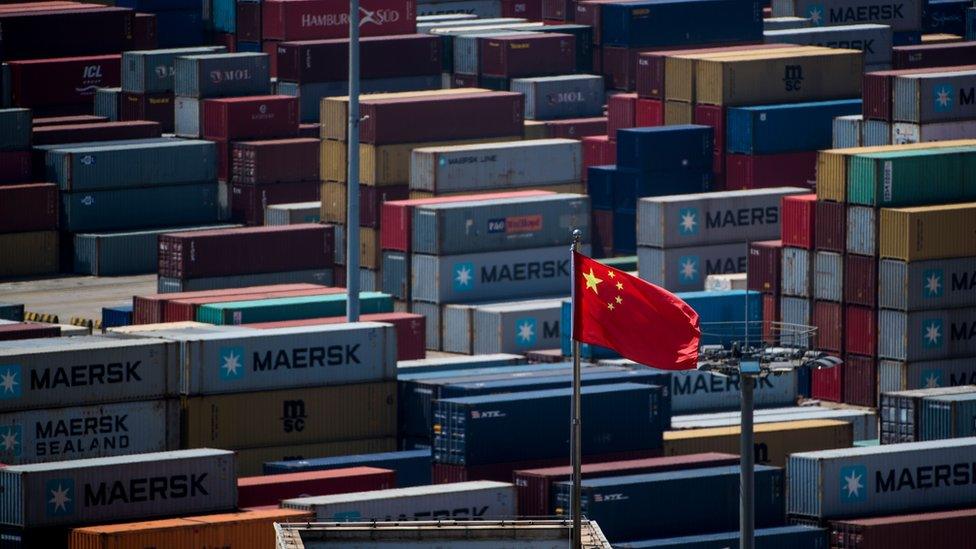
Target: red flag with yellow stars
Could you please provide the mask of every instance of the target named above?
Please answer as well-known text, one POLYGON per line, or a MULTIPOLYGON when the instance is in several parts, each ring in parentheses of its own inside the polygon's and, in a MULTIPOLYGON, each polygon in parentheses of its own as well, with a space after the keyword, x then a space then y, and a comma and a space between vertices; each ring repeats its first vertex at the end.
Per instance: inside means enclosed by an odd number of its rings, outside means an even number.
POLYGON ((685 370, 697 368, 698 353, 700 337, 699 316, 690 306, 672 293, 620 270, 609 267, 574 251, 575 294, 573 329, 573 338, 578 341, 614 349, 622 356, 638 363, 666 370, 685 370))

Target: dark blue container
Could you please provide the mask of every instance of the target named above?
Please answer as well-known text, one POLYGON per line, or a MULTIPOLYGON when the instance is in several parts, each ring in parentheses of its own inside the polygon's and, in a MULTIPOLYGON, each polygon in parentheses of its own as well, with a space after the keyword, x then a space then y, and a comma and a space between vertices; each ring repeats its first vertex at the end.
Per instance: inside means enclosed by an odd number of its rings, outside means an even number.
POLYGON ((966 40, 976 40, 976 7, 968 9, 966 13, 966 40))
POLYGON ((203 183, 171 186, 145 187, 130 189, 65 193, 61 193, 60 228, 68 232, 90 232, 174 226, 204 225, 218 222, 218 190, 216 181, 203 183))
POLYGON ((133 306, 130 304, 111 307, 106 307, 102 308, 102 329, 112 328, 110 327, 128 326, 132 324, 132 316, 133 306))
POLYGON ((808 398, 812 397, 812 372, 810 366, 802 366, 795 369, 797 380, 797 391, 798 395, 808 398))
POLYGON ((712 169, 713 159, 713 128, 709 126, 695 125, 682 125, 662 126, 621 129, 617 133, 617 167, 645 171, 665 172, 691 170, 696 171, 708 171, 712 169))
POLYGON ((966 36, 966 11, 973 6, 972 0, 959 0, 937 1, 928 0, 923 7, 923 31, 930 33, 943 33, 961 36, 966 36))
MULTIPOLYGON (((636 212, 637 201, 642 197, 661 196, 707 192, 711 189, 711 184, 713 176, 710 168, 694 170, 678 170, 663 172, 640 171, 618 167, 614 170, 612 187, 614 195, 614 212, 636 212)), ((636 223, 630 230, 636 234, 636 223)), ((614 236, 615 245, 618 239, 615 231, 614 236)))
MULTIPOLYGON (((569 451, 569 424, 565 419, 571 403, 572 388, 437 400, 434 405, 433 458, 435 462, 469 466, 566 457, 569 451)), ((659 412, 664 389, 660 386, 629 383, 582 387, 582 405, 585 410, 582 427, 582 452, 584 456, 660 449, 662 442, 661 420, 655 417, 659 412)))
POLYGON ((268 475, 309 471, 328 470, 364 466, 395 470, 397 487, 423 486, 431 484, 431 453, 430 449, 417 450, 332 457, 286 461, 265 462, 263 468, 264 474, 268 475))
POLYGON ((18 322, 22 322, 24 318, 24 304, 18 303, 0 302, 0 320, 5 320, 18 322))
POLYGON ((587 193, 590 197, 591 201, 591 205, 592 209, 613 210, 613 189, 614 179, 613 177, 617 167, 613 165, 605 165, 603 166, 595 166, 587 168, 587 193))
POLYGON ((398 361, 398 380, 410 379, 415 374, 444 373, 455 371, 467 371, 482 368, 507 367, 527 364, 527 359, 523 356, 519 355, 499 353, 499 354, 463 356, 456 356, 441 358, 432 358, 404 361, 398 361))
POLYGON ((733 291, 713 292, 708 291, 682 292, 676 294, 699 314, 702 333, 701 344, 716 344, 729 345, 732 341, 744 339, 745 331, 747 329, 746 320, 750 321, 748 325, 750 339, 757 341, 762 338, 762 305, 760 292, 744 290, 731 290, 733 291))
POLYGON ((636 212, 630 209, 626 209, 622 210, 618 209, 613 213, 613 250, 615 254, 622 255, 630 255, 636 253, 636 212))
POLYGON ((262 52, 262 47, 260 42, 246 41, 237 41, 237 51, 244 52, 262 52))
MULTIPOLYGON (((582 480, 582 513, 589 519, 597 522, 610 542, 615 544, 620 541, 670 537, 737 530, 739 525, 739 479, 740 469, 737 465, 710 468, 582 480)), ((781 468, 757 465, 755 469, 755 519, 757 529, 783 525, 785 520, 784 496, 783 492, 784 472, 781 468)), ((571 481, 555 483, 555 515, 567 515, 570 511, 571 481)))
MULTIPOLYGON (((571 356, 572 352, 571 328, 572 318, 572 310, 571 301, 568 299, 562 302, 560 323, 561 341, 561 351, 564 356, 571 356)), ((603 359, 619 358, 621 356, 615 351, 602 347, 583 343, 580 350, 581 358, 592 361, 603 359)))
POLYGON ((728 153, 757 154, 772 154, 831 149, 833 117, 861 114, 861 99, 842 100, 729 108, 727 112, 726 131, 726 144, 728 153))
POLYGON ((647 0, 647 1, 607 4, 601 7, 602 31, 602 42, 604 46, 609 45, 631 47, 674 46, 747 42, 763 42, 762 9, 758 0, 647 0))
POLYGON ((538 28, 535 32, 569 34, 575 36, 576 52, 576 62, 575 67, 577 73, 590 73, 593 69, 592 65, 593 51, 593 27, 589 25, 569 24, 562 24, 558 25, 546 25, 538 28))
POLYGON ((901 31, 899 32, 893 32, 892 39, 893 46, 897 46, 916 45, 921 44, 921 32, 917 31, 901 31))
POLYGON ((159 48, 168 48, 200 45, 204 43, 204 24, 200 7, 203 4, 199 3, 195 10, 183 10, 175 11, 171 10, 156 12, 158 45, 159 48))
MULTIPOLYGON (((827 529, 797 525, 759 529, 755 531, 755 549, 829 549, 827 529)), ((726 549, 739 546, 739 531, 723 533, 629 542, 614 544, 615 549, 726 549)))

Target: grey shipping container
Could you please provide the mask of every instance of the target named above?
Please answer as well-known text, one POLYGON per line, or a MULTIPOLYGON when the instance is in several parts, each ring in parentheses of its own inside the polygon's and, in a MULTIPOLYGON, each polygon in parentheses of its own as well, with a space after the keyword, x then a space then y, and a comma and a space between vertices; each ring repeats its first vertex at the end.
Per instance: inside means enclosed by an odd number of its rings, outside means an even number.
POLYGON ((862 115, 847 115, 847 116, 834 117, 833 124, 832 148, 850 148, 863 146, 861 138, 863 119, 862 115))
POLYGON ((410 167, 410 189, 443 193, 463 191, 497 190, 577 183, 582 179, 582 150, 580 141, 568 139, 540 139, 536 140, 420 148, 413 149, 410 167))
POLYGON ((456 0, 445 2, 429 2, 423 1, 417 3, 417 12, 418 16, 441 14, 450 14, 457 13, 472 14, 482 18, 497 18, 501 16, 501 0, 456 0))
MULTIPOLYGON (((792 407, 761 409, 755 410, 754 417, 755 423, 766 423, 807 420, 832 420, 847 421, 853 425, 854 441, 878 439, 878 417, 874 412, 860 409, 832 409, 819 406, 790 406, 792 407)), ((672 430, 693 429, 736 426, 741 425, 741 416, 739 411, 672 416, 671 423, 672 430)))
POLYGON ((970 437, 976 435, 976 393, 970 394, 954 395, 924 398, 922 404, 921 421, 918 427, 918 440, 936 440, 953 438, 970 437))
POLYGON ((408 280, 409 272, 410 268, 408 255, 403 252, 384 251, 382 255, 382 291, 391 295, 394 299, 403 300, 409 300, 410 296, 410 286, 408 280))
POLYGON ((879 263, 879 279, 878 300, 881 308, 909 311, 955 307, 976 306, 976 257, 910 262, 887 259, 882 259, 879 263))
POLYGON ((764 41, 768 43, 806 45, 859 50, 864 51, 864 61, 865 65, 890 64, 892 57, 892 29, 889 25, 869 24, 857 24, 832 27, 803 28, 790 30, 764 31, 764 41))
POLYGON ((638 203, 637 220, 637 245, 666 248, 778 239, 780 234, 780 204, 783 196, 808 193, 809 190, 796 187, 773 188, 641 198, 638 203))
POLYGON ((174 91, 177 96, 204 98, 255 95, 267 95, 270 91, 270 73, 269 56, 264 53, 218 53, 177 57, 174 62, 174 91))
POLYGON ((976 70, 902 75, 895 77, 893 85, 892 116, 894 121, 922 123, 938 121, 959 120, 976 118, 976 101, 973 101, 973 88, 976 83, 976 70))
POLYGON ((890 25, 893 31, 917 31, 923 27, 922 12, 924 2, 920 0, 895 0, 889 3, 880 4, 875 0, 771 0, 772 12, 773 17, 792 16, 806 17, 811 19, 812 26, 836 26, 847 25, 853 22, 864 23, 874 23, 890 25))
POLYGON ((976 492, 973 488, 973 456, 976 451, 976 437, 949 440, 832 450, 792 454, 788 459, 787 513, 821 519, 899 514, 944 508, 959 508, 976 504, 976 492))
POLYGON ((473 319, 474 353, 479 354, 504 352, 521 353, 533 350, 554 349, 560 347, 560 331, 561 299, 544 303, 536 303, 501 305, 480 308, 474 311, 473 319))
POLYGON ((771 31, 791 29, 809 28, 812 24, 811 18, 785 16, 783 17, 773 17, 763 19, 763 25, 764 31, 771 31))
POLYGON ((110 121, 118 121, 120 104, 121 88, 96 88, 94 95, 94 115, 104 117, 110 121))
POLYGON ((883 146, 892 143, 891 124, 886 121, 869 119, 864 121, 861 127, 862 131, 861 142, 863 147, 876 146, 883 146))
POLYGON ((880 310, 878 316, 878 356, 884 358, 909 361, 964 357, 976 355, 976 306, 967 308, 928 310, 911 312, 880 310))
POLYGON ((880 420, 881 425, 880 442, 884 444, 891 444, 907 442, 915 442, 921 440, 918 436, 924 400, 931 397, 941 396, 971 394, 976 393, 976 386, 967 385, 963 386, 932 388, 882 393, 880 397, 880 420))
POLYGON ((283 500, 282 507, 312 511, 317 521, 339 522, 431 520, 442 518, 465 519, 512 518, 517 516, 515 486, 509 483, 490 481, 475 481, 332 495, 283 500))
POLYGON ((811 270, 813 266, 813 253, 805 249, 785 246, 782 250, 781 269, 781 291, 783 295, 803 297, 810 297, 812 288, 811 270))
POLYGON ((574 228, 583 231, 583 242, 589 242, 590 201, 588 196, 576 194, 557 194, 541 196, 421 205, 413 207, 412 234, 412 249, 415 254, 452 255, 566 245, 572 242, 574 228))
POLYGON ((360 291, 380 291, 382 286, 382 280, 380 271, 365 268, 361 268, 359 273, 360 285, 360 291))
POLYGON ((85 232, 108 231, 157 227, 200 225, 218 222, 218 186, 215 181, 201 183, 116 189, 95 191, 61 193, 60 228, 68 232, 85 232))
MULTIPOLYGON (((790 297, 785 295, 780 298, 780 317, 782 323, 803 326, 810 326, 812 318, 811 315, 811 303, 808 298, 796 297, 790 297)), ((805 345, 809 343, 809 336, 803 329, 799 329, 792 339, 799 345, 805 345)))
POLYGON ((640 278, 661 286, 671 291, 698 291, 704 289, 704 281, 707 275, 746 272, 748 259, 748 243, 736 243, 694 247, 664 248, 637 247, 640 278))
POLYGON ((122 53, 122 63, 121 86, 124 91, 134 93, 161 93, 172 92, 174 88, 175 61, 176 57, 212 53, 220 53, 225 51, 224 46, 201 46, 196 47, 150 50, 127 51, 122 53))
POLYGON ((265 207, 265 225, 286 225, 308 223, 317 223, 320 219, 321 202, 305 202, 301 203, 270 205, 265 207))
POLYGON ((347 243, 345 233, 345 224, 335 224, 335 235, 334 260, 336 265, 344 266, 346 263, 346 259, 347 243))
POLYGON ((511 91, 522 93, 525 97, 525 118, 532 120, 548 120, 564 118, 582 118, 602 116, 605 102, 605 84, 602 76, 581 74, 512 79, 510 86, 511 91))
POLYGON ((964 139, 971 139, 976 137, 976 120, 965 120, 961 121, 940 122, 923 124, 907 123, 897 123, 891 125, 892 144, 903 144, 964 139))
POLYGON ((168 277, 159 277, 157 283, 157 291, 161 293, 182 292, 245 287, 277 284, 300 283, 310 283, 326 285, 333 285, 333 272, 332 268, 310 270, 269 273, 190 279, 183 279, 168 277))
POLYGON ((847 209, 847 229, 846 246, 847 252, 860 255, 873 256, 877 255, 877 211, 873 208, 869 207, 849 205, 847 209))
POLYGON ((817 250, 814 254, 813 275, 813 298, 821 300, 841 302, 843 297, 844 258, 842 254, 817 250))
POLYGON ((0 412, 123 401, 158 399, 178 394, 178 349, 175 344, 158 339, 149 339, 138 341, 123 341, 107 337, 93 336, 64 339, 56 338, 0 342, 0 412))
MULTIPOLYGON (((0 109, 0 151, 7 150, 26 150, 30 149, 32 129, 32 117, 30 109, 22 108, 12 108, 8 109, 0 109)), ((0 108, 4 104, 0 102, 0 108)))
POLYGON ((99 233, 80 233, 74 235, 74 273, 98 276, 114 276, 151 273, 157 272, 158 258, 158 236, 165 233, 238 227, 239 225, 214 225, 202 227, 181 227, 129 232, 99 233))
POLYGON ((456 370, 468 370, 480 368, 489 368, 525 365, 528 359, 520 355, 500 353, 486 355, 437 357, 403 361, 398 361, 398 377, 413 374, 452 372, 456 370))
POLYGON ((426 344, 427 350, 439 350, 442 348, 441 317, 441 306, 435 303, 431 303, 419 301, 412 301, 410 313, 411 312, 425 316, 426 344))
POLYGON ((0 470, 0 487, 4 504, 0 509, 0 523, 27 528, 70 525, 98 524, 110 521, 141 520, 160 516, 198 514, 233 510, 237 503, 237 490, 234 453, 226 450, 197 449, 89 459, 41 464, 9 466, 0 470))
POLYGON ((57 461, 172 450, 179 448, 180 426, 180 403, 175 399, 103 404, 87 406, 14 412, 0 415, 0 461, 9 465, 57 461))
POLYGON ((198 138, 202 136, 202 105, 204 100, 190 97, 180 97, 178 96, 174 98, 174 132, 176 136, 187 138, 198 138))
POLYGON ((911 362, 891 360, 880 360, 878 370, 879 392, 901 391, 917 389, 964 385, 976 385, 976 357, 966 357, 968 358, 928 361, 921 361, 911 362))

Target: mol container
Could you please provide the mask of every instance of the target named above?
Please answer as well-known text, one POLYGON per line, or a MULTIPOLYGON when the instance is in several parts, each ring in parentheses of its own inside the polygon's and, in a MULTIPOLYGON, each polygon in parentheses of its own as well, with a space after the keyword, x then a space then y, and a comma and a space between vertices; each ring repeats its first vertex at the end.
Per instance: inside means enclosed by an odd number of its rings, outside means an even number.
POLYGON ((243 53, 220 53, 177 57, 174 62, 174 91, 176 96, 200 99, 204 98, 255 95, 266 95, 270 90, 270 67, 268 55, 263 53, 243 53))
POLYGON ((195 47, 149 50, 126 51, 122 53, 121 89, 125 92, 144 94, 149 93, 170 93, 174 92, 175 70, 174 65, 177 57, 213 53, 223 53, 226 49, 222 46, 201 46, 195 47))
POLYGON ((530 120, 544 120, 597 117, 602 115, 605 96, 603 77, 594 75, 575 74, 571 75, 546 76, 512 79, 511 90, 525 94, 525 119, 530 120))

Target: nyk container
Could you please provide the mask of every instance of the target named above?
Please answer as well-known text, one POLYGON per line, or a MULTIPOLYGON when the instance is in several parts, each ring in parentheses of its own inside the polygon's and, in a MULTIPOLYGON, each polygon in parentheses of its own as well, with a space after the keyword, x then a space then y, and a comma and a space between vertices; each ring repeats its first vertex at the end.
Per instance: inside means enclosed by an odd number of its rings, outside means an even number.
POLYGON ((335 470, 347 470, 352 467, 361 468, 376 468, 395 471, 396 487, 424 486, 430 484, 431 476, 431 451, 427 449, 416 450, 356 455, 347 455, 334 457, 296 460, 269 462, 264 465, 264 474, 276 477, 282 474, 292 474, 300 472, 335 470))
POLYGON ((890 66, 892 62, 892 30, 888 24, 859 24, 821 27, 818 22, 817 28, 802 28, 787 30, 763 31, 764 39, 768 42, 773 42, 861 50, 864 54, 864 66, 890 66))
POLYGON ((927 150, 916 150, 858 155, 850 158, 848 178, 848 199, 850 203, 884 207, 914 206, 936 203, 957 202, 976 196, 976 189, 968 189, 976 180, 970 181, 971 177, 965 173, 964 165, 976 159, 976 146, 927 150), (924 177, 927 183, 923 186, 915 185, 920 177, 924 177))
POLYGON ((279 95, 265 95, 206 100, 203 104, 201 129, 203 136, 209 139, 220 140, 284 137, 297 137, 299 120, 298 103, 294 97, 279 95))
POLYGON ((877 23, 891 26, 893 31, 915 31, 921 28, 923 23, 922 16, 923 3, 912 0, 897 0, 885 10, 867 0, 830 0, 826 2, 815 2, 811 0, 772 0, 773 17, 791 16, 808 17, 814 26, 842 26, 854 21, 861 23, 877 23))
POLYGON ((933 510, 938 508, 972 506, 976 495, 968 482, 958 478, 952 483, 935 482, 926 473, 954 470, 958 476, 970 478, 968 462, 976 445, 976 438, 965 438, 941 441, 921 442, 874 447, 864 447, 795 454, 791 455, 788 462, 787 510, 790 514, 820 519, 866 516, 904 512, 933 510))
MULTIPOLYGON (((439 37, 425 34, 407 34, 398 36, 364 37, 360 43, 360 78, 367 79, 391 78, 429 74, 439 74, 441 70, 441 41, 439 37)), ((298 83, 348 81, 348 39, 342 39, 294 41, 280 42, 277 47, 277 76, 280 81, 290 81, 298 83)))
POLYGON ((976 355, 976 338, 971 338, 972 332, 971 327, 976 326, 976 307, 953 309, 929 310, 910 312, 883 310, 878 313, 879 332, 878 355, 884 358, 912 361, 962 357, 976 355))
MULTIPOLYGON (((807 549, 828 549, 828 532, 821 528, 799 525, 767 528, 759 528, 754 531, 756 546, 761 548, 778 549, 802 548, 807 549)), ((641 541, 626 542, 621 544, 615 544, 616 548, 625 549, 709 549, 721 547, 732 547, 739 542, 739 532, 734 532, 715 534, 708 534, 641 541)))
POLYGON ((237 504, 234 452, 209 449, 199 449, 58 462, 54 465, 43 464, 8 466, 0 470, 0 482, 9 503, 0 513, 0 523, 26 528, 46 527, 143 518, 180 514, 232 510, 237 504), (155 489, 148 490, 150 483, 155 489))
POLYGON ((907 549, 921 546, 947 548, 965 546, 976 534, 976 509, 968 509, 916 514, 896 515, 874 518, 841 520, 830 522, 830 535, 834 545, 840 549, 907 549))
POLYGON ((976 286, 973 274, 976 270, 976 257, 965 257, 952 259, 909 262, 896 260, 884 259, 879 262, 879 307, 903 311, 914 311, 943 308, 976 306, 976 286))
MULTIPOLYGON (((341 6, 327 0, 308 0, 301 2, 292 2, 284 0, 268 0, 262 4, 262 34, 264 39, 283 40, 287 41, 343 38, 348 36, 348 6, 341 6)), ((360 32, 364 36, 413 34, 416 30, 416 2, 409 0, 367 0, 360 15, 360 32)))
POLYGON ((73 259, 73 272, 77 274, 86 274, 94 276, 114 276, 153 273, 157 271, 157 242, 160 235, 173 231, 187 232, 197 230, 209 230, 220 227, 231 228, 235 225, 174 228, 126 232, 92 233, 75 233, 73 243, 74 252, 73 259))
POLYGON ((268 55, 263 53, 216 53, 176 57, 174 64, 174 91, 177 96, 200 98, 251 95, 266 95, 270 90, 270 72, 268 55))
POLYGON ((920 416, 921 422, 918 426, 918 440, 933 440, 968 437, 976 436, 976 425, 973 420, 976 416, 976 393, 957 395, 929 397, 922 400, 922 408, 920 416))
POLYGON ((696 291, 704 289, 704 280, 707 275, 746 272, 748 267, 748 245, 744 242, 704 246, 660 249, 647 247, 638 247, 639 269, 641 278, 672 291, 696 291))
POLYGON ((501 92, 449 95, 437 95, 374 100, 362 103, 363 122, 361 126, 361 138, 364 143, 381 144, 519 135, 523 127, 523 96, 517 93, 501 92), (426 124, 416 125, 416 120, 425 120, 426 124))
POLYGON ((946 235, 963 235, 976 233, 976 217, 974 213, 975 203, 881 210, 879 235, 879 252, 881 257, 911 261, 969 256, 976 256, 976 239, 964 238, 946 238, 946 235))
POLYGON ((861 112, 861 99, 845 99, 841 100, 730 108, 727 110, 725 149, 731 153, 754 154, 774 154, 831 148, 832 118, 861 112), (801 132, 795 130, 800 127, 805 129, 801 132))
POLYGON ((529 120, 547 120, 563 118, 573 118, 594 117, 602 115, 603 111, 602 107, 605 102, 604 85, 602 76, 581 74, 577 75, 545 76, 513 79, 510 90, 525 94, 525 118, 529 120))
POLYGON ((896 121, 920 123, 971 118, 976 117, 976 103, 968 102, 967 98, 976 81, 976 70, 896 76, 893 83, 893 96, 892 119, 896 121))
POLYGON ((374 490, 386 490, 396 486, 396 472, 391 470, 372 467, 350 467, 335 470, 299 472, 294 473, 238 478, 238 505, 242 508, 265 506, 277 506, 281 500, 302 497, 307 494, 326 495, 374 490))
POLYGON ((969 394, 976 393, 976 387, 969 385, 938 387, 942 383, 941 372, 930 370, 925 373, 927 382, 924 389, 888 392, 882 392, 880 400, 881 431, 880 438, 881 444, 889 444, 919 441, 922 422, 922 415, 926 399, 934 397, 969 394))
POLYGON ((176 57, 212 53, 223 53, 226 49, 221 46, 201 46, 196 47, 150 50, 128 51, 123 52, 122 57, 121 87, 123 91, 134 93, 170 93, 174 91, 174 66, 176 57))
POLYGON ((58 191, 56 185, 49 183, 31 183, 27 184, 0 186, 0 232, 24 232, 56 229, 58 222, 58 191))
POLYGON ((762 38, 762 13, 758 4, 746 4, 724 0, 710 0, 705 4, 690 4, 686 2, 671 1, 663 3, 647 2, 620 4, 607 3, 600 6, 602 44, 633 47, 690 45, 695 44, 717 44, 743 42, 760 42, 762 38), (689 29, 686 22, 695 20, 694 29, 689 29))
MULTIPOLYGON (((346 294, 333 294, 302 297, 284 297, 268 299, 220 303, 203 305, 198 308, 196 320, 216 325, 243 324, 314 318, 340 315, 346 309, 346 294)), ((393 312, 393 305, 390 296, 379 292, 360 292, 362 312, 367 313, 393 312)))

